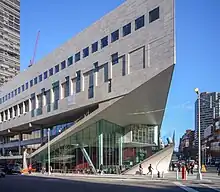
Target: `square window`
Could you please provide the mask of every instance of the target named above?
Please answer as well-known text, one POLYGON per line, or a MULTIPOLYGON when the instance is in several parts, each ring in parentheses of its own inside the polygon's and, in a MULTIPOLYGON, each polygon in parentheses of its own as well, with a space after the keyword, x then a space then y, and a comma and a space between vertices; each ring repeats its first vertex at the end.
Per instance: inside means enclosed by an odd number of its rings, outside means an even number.
POLYGON ((111 55, 112 61, 112 65, 119 63, 118 62, 118 53, 118 52, 111 55))
POLYGON ((33 85, 33 80, 30 80, 30 87, 34 86, 33 85))
POLYGON ((48 72, 46 70, 44 73, 44 79, 47 79, 48 76, 48 72))
POLYGON ((150 23, 158 19, 159 19, 159 7, 156 8, 149 12, 149 23, 150 23))
POLYGON ((68 66, 72 65, 73 63, 73 56, 72 56, 68 58, 68 66))
POLYGON ((25 87, 23 83, 22 88, 22 93, 25 89, 25 87))
POLYGON ((98 42, 96 42, 92 44, 92 53, 96 52, 97 50, 98 52, 98 42))
POLYGON ((131 23, 128 24, 123 27, 123 36, 129 35, 131 32, 131 23))
POLYGON ((28 89, 28 82, 26 82, 26 89, 28 89))
POLYGON ((34 79, 34 83, 36 86, 37 82, 37 77, 35 77, 34 79))
POLYGON ((75 62, 78 62, 80 59, 80 52, 79 52, 75 54, 75 62))
POLYGON ((143 27, 144 27, 145 23, 145 16, 144 15, 140 17, 135 20, 135 30, 137 30, 143 27))
POLYGON ((101 48, 103 48, 107 46, 108 44, 108 36, 107 36, 101 39, 101 48))
POLYGON ((84 49, 83 50, 83 58, 87 57, 88 55, 89 57, 89 47, 88 47, 84 49))
POLYGON ((55 73, 58 73, 59 71, 59 64, 55 66, 55 73))
POLYGON ((11 92, 11 96, 13 99, 14 95, 14 91, 11 92))
POLYGON ((42 74, 40 74, 39 77, 39 82, 41 82, 43 78, 42 79, 42 74))
POLYGON ((65 60, 61 62, 61 69, 62 71, 65 67, 66 69, 66 61, 65 60))
POLYGON ((52 76, 53 74, 53 68, 49 69, 49 76, 52 76))
POLYGON ((111 33, 111 42, 114 42, 118 40, 119 38, 119 30, 114 31, 116 32, 111 33))
POLYGON ((20 94, 21 90, 19 86, 18 90, 18 94, 20 94))

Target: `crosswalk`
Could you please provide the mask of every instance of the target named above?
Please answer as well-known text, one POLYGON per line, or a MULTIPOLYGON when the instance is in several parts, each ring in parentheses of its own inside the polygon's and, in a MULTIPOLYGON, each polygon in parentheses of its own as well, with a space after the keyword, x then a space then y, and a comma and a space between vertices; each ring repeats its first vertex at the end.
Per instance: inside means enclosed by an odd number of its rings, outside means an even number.
POLYGON ((173 182, 173 184, 174 184, 183 190, 189 192, 220 192, 220 185, 219 183, 215 184, 215 183, 208 184, 204 184, 200 183, 202 184, 185 183, 177 182, 173 182))

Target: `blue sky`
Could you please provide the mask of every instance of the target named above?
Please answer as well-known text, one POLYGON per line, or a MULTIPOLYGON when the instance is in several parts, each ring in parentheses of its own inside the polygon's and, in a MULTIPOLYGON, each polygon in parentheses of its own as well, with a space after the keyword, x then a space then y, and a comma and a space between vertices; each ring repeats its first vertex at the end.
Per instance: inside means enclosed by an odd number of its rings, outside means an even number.
MULTIPOLYGON (((201 91, 219 91, 220 53, 219 44, 220 46, 220 27, 219 22, 220 14, 219 10, 220 4, 220 0, 176 0, 176 27, 177 63, 173 77, 173 81, 171 87, 166 111, 162 128, 162 136, 170 136, 175 129, 177 138, 182 135, 186 128, 194 128, 194 102, 196 98, 194 91, 194 87, 199 87, 201 91)), ((125 1, 123 0, 93 0, 83 1, 67 0, 63 1, 59 0, 45 0, 29 1, 21 0, 21 69, 26 69, 32 56, 38 29, 41 32, 36 57, 37 61, 71 38, 98 19, 125 1)))

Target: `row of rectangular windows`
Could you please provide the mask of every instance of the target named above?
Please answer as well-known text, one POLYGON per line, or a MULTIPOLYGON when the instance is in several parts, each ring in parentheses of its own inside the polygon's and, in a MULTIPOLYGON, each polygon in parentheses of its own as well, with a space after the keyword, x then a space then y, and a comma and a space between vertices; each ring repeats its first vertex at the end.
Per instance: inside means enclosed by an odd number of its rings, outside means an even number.
MULTIPOLYGON (((62 61, 61 64, 58 64, 47 71, 31 80, 30 81, 29 83, 27 82, 10 93, 6 94, 4 97, 0 98, 0 104, 1 104, 12 98, 17 95, 31 87, 41 82, 51 76, 55 74, 69 66, 73 64, 73 56, 71 56, 66 60, 62 61)), ((159 11, 159 7, 156 8, 149 12, 149 23, 151 23, 156 20, 160 17, 159 11)), ((145 15, 141 16, 135 20, 135 31, 145 26, 145 15)), ((131 22, 122 27, 122 36, 124 37, 132 33, 131 27, 132 29, 131 22)), ((111 33, 110 38, 111 36, 111 43, 112 43, 118 40, 119 40, 120 33, 119 35, 119 29, 111 33)), ((107 46, 108 46, 109 42, 109 38, 110 37, 106 36, 105 37, 101 39, 101 49, 102 49, 107 46)), ((94 53, 98 51, 98 41, 91 45, 91 53, 94 53)), ((83 49, 82 53, 82 57, 84 58, 89 56, 89 47, 87 47, 83 49)), ((81 53, 80 51, 75 54, 75 63, 79 61, 81 58, 81 53)), ((118 58, 115 54, 113 61, 113 64, 117 63, 118 58)))

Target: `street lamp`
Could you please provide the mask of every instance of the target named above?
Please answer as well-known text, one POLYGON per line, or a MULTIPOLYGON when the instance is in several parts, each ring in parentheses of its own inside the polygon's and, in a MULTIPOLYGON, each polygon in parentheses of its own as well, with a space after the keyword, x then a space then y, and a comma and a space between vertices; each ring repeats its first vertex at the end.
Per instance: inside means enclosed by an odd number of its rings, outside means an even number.
POLYGON ((48 135, 47 133, 48 139, 48 175, 51 175, 50 162, 50 128, 48 128, 48 135))
POLYGON ((195 88, 195 91, 197 95, 198 103, 198 169, 197 178, 198 180, 202 180, 201 167, 201 132, 200 117, 200 93, 198 88, 195 88))

